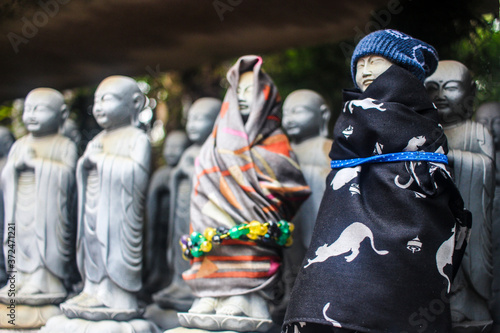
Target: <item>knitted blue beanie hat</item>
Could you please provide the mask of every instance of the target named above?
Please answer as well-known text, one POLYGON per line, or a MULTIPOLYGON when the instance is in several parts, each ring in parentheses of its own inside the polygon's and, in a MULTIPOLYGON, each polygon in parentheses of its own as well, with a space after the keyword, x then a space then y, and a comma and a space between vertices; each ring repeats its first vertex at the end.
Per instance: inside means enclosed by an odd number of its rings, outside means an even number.
POLYGON ((354 83, 357 87, 356 80, 356 66, 359 59, 368 55, 379 55, 396 64, 406 69, 416 76, 422 82, 436 70, 439 59, 437 52, 431 45, 396 30, 387 29, 373 32, 364 37, 357 45, 353 53, 351 60, 351 72, 354 83))

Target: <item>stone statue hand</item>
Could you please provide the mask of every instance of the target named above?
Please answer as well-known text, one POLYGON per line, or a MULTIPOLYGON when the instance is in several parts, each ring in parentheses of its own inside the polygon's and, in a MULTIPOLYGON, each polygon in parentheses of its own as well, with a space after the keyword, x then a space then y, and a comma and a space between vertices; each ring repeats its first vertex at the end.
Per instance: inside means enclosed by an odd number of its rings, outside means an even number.
POLYGON ((34 169, 35 167, 35 161, 36 155, 34 149, 30 146, 28 145, 24 147, 20 155, 20 157, 15 163, 15 168, 18 170, 34 169))
POLYGON ((84 157, 84 166, 88 168, 93 168, 98 162, 102 157, 103 149, 102 143, 99 141, 95 140, 90 142, 85 152, 84 157))

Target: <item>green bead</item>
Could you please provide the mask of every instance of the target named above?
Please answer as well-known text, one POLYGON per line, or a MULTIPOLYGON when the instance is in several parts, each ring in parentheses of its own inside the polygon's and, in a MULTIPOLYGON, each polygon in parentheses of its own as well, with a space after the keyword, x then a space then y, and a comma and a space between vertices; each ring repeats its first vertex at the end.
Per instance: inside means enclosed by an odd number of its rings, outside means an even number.
POLYGON ((197 242, 200 237, 202 237, 201 233, 197 232, 192 232, 190 236, 191 239, 193 243, 197 242))
POLYGON ((278 238, 277 243, 277 244, 281 246, 285 245, 288 239, 288 235, 283 234, 278 238))
POLYGON ((200 257, 205 253, 202 251, 197 247, 193 247, 191 250, 191 255, 192 253, 193 257, 197 257, 196 258, 200 257))
POLYGON ((229 234, 232 239, 237 239, 243 234, 241 230, 240 231, 238 226, 234 227, 229 230, 229 234))

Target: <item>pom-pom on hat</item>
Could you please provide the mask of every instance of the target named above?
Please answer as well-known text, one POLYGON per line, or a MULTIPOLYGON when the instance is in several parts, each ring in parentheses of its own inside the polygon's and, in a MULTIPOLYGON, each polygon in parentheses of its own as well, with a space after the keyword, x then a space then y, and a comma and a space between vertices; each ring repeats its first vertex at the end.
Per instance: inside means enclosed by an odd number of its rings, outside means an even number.
POLYGON ((437 51, 430 45, 401 32, 390 29, 379 30, 369 34, 362 39, 357 45, 353 53, 351 61, 351 72, 353 80, 356 86, 356 66, 359 59, 368 55, 379 55, 411 72, 422 82, 436 70, 439 59, 437 51))

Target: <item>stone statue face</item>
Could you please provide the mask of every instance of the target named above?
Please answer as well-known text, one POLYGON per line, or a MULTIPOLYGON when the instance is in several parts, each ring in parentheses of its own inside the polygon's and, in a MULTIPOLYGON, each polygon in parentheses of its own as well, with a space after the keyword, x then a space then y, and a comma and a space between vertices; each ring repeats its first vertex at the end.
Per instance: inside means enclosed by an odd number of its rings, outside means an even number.
POLYGON ((144 104, 144 97, 136 83, 133 79, 126 77, 114 76, 108 78, 101 82, 96 91, 94 97, 94 101, 93 114, 98 124, 103 128, 109 130, 132 124, 138 113, 144 104))
POLYGON ((201 98, 194 102, 189 110, 187 119, 186 130, 189 140, 199 145, 203 144, 212 131, 215 121, 221 106, 221 102, 219 100, 212 98, 201 98))
POLYGON ((238 100, 239 110, 243 116, 247 116, 250 112, 253 100, 253 89, 254 83, 253 72, 249 71, 244 73, 240 75, 240 77, 237 89, 238 100))
POLYGON ((356 66, 356 83, 361 91, 364 92, 367 88, 374 80, 388 69, 393 63, 381 56, 375 55, 368 55, 359 59, 356 66))
POLYGON ((24 108, 22 119, 28 131, 35 137, 40 137, 57 133, 60 127, 64 121, 67 114, 66 106, 62 95, 58 92, 52 89, 46 88, 39 88, 30 92, 26 98, 24 108))
POLYGON ((491 102, 482 104, 478 109, 476 113, 476 121, 483 124, 487 128, 489 129, 493 136, 496 150, 500 150, 500 102, 491 102))
POLYGON ((173 132, 166 137, 163 150, 163 156, 168 166, 173 166, 177 165, 179 161, 182 154, 189 145, 189 140, 187 136, 184 132, 177 131, 173 132))
POLYGON ((427 78, 424 83, 430 98, 433 102, 438 110, 442 124, 454 124, 471 118, 472 114, 472 104, 474 96, 474 85, 469 70, 462 64, 456 61, 440 61, 434 74, 427 78))
POLYGON ((292 141, 297 142, 313 137, 320 136, 325 121, 324 112, 329 112, 326 105, 321 96, 314 92, 309 90, 299 90, 291 93, 285 100, 283 108, 283 127, 292 141))

